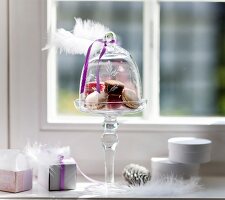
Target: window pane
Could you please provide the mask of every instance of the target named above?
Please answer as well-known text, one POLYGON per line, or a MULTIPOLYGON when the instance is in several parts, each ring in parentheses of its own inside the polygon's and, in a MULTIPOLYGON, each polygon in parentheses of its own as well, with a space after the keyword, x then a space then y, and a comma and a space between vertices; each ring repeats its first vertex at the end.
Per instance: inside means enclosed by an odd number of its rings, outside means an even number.
MULTIPOLYGON (((68 30, 72 30, 75 22, 73 17, 78 17, 84 19, 89 19, 100 22, 114 31, 117 35, 122 47, 128 50, 135 59, 138 65, 142 78, 142 67, 143 31, 142 33, 143 27, 143 6, 142 2, 128 2, 99 1, 95 2, 81 1, 59 1, 57 7, 57 28, 64 28, 68 30)), ((57 64, 58 96, 57 107, 58 114, 68 115, 71 114, 77 114, 82 114, 73 107, 73 100, 78 98, 79 90, 80 76, 84 60, 84 56, 78 55, 74 55, 58 54, 57 59, 57 64)))
POLYGON ((225 3, 195 2, 161 2, 160 5, 160 115, 187 116, 225 116, 225 3))

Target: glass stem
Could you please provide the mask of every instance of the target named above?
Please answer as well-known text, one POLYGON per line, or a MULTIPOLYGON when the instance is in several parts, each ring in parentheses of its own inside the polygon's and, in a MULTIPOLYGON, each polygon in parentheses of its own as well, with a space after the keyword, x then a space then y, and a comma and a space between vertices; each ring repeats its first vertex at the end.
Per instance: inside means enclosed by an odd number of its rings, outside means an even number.
POLYGON ((104 128, 104 132, 101 138, 102 143, 105 153, 105 182, 108 183, 113 183, 114 181, 114 162, 115 150, 118 143, 118 136, 116 132, 119 125, 115 116, 105 116, 104 122, 103 124, 104 128))

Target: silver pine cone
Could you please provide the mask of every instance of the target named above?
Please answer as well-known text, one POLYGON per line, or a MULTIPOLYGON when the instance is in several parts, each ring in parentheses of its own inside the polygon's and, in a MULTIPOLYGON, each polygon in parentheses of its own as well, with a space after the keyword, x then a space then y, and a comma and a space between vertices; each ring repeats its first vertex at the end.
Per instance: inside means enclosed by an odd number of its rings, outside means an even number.
POLYGON ((149 181, 150 181, 151 177, 150 171, 144 167, 136 164, 130 164, 126 166, 123 171, 123 175, 124 179, 128 182, 129 185, 135 186, 140 185, 138 186, 143 185, 149 181))

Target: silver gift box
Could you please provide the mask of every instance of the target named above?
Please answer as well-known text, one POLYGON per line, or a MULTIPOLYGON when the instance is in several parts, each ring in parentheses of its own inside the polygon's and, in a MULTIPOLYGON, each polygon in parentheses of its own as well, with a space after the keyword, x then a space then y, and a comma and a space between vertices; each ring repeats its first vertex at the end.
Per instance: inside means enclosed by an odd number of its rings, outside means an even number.
POLYGON ((50 191, 56 191, 69 190, 73 190, 76 188, 77 170, 76 164, 74 160, 75 159, 69 158, 71 159, 64 159, 62 164, 58 164, 52 165, 51 166, 47 168, 43 166, 41 166, 39 167, 38 176, 38 180, 39 184, 43 186, 45 188, 50 191), (63 176, 63 187, 61 187, 62 185, 61 186, 62 178, 63 176), (64 166, 63 175, 62 172, 62 166, 64 166))

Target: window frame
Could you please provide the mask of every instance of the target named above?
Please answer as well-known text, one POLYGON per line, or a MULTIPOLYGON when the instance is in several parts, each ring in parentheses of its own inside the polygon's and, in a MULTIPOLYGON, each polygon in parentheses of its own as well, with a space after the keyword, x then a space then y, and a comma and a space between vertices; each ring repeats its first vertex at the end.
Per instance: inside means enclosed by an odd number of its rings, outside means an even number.
MULTIPOLYGON (((149 100, 142 118, 120 118, 121 124, 120 131, 139 131, 141 130, 145 132, 154 131, 164 132, 166 130, 190 132, 194 132, 197 130, 204 133, 206 129, 213 130, 225 130, 225 121, 225 117, 163 117, 159 115, 159 52, 160 34, 159 36, 160 28, 160 2, 168 1, 170 0, 151 0, 153 1, 143 0, 144 7, 143 20, 144 26, 143 35, 144 45, 143 50, 145 54, 151 56, 144 56, 143 61, 143 90, 144 98, 149 100), (153 101, 151 101, 151 97, 155 97, 153 101), (151 66, 148 68, 144 66, 151 66)), ((49 99, 49 91, 53 91, 49 86, 55 79, 47 80, 49 73, 53 74, 57 72, 49 70, 50 63, 48 57, 53 58, 55 54, 54 49, 49 52, 43 53, 42 60, 42 80, 41 103, 42 107, 40 117, 41 125, 40 123, 41 130, 50 130, 54 131, 58 130, 65 131, 92 131, 101 130, 99 123, 103 120, 100 118, 95 118, 91 116, 86 118, 69 117, 51 118, 49 122, 47 118, 49 109, 47 105, 51 103, 49 99)), ((42 37, 46 37, 46 32, 50 30, 54 30, 55 26, 51 26, 52 17, 56 17, 56 11, 54 7, 51 11, 52 13, 49 12, 51 6, 52 8, 51 0, 47 0, 48 4, 44 3, 42 5, 43 16, 42 37), (45 16, 48 19, 46 24, 45 16)), ((56 95, 52 92, 50 96, 56 95)), ((208 2, 205 0, 200 0, 204 2, 208 2)), ((180 2, 184 0, 176 0, 180 2)), ((45 46, 44 42, 41 46, 45 46)))

